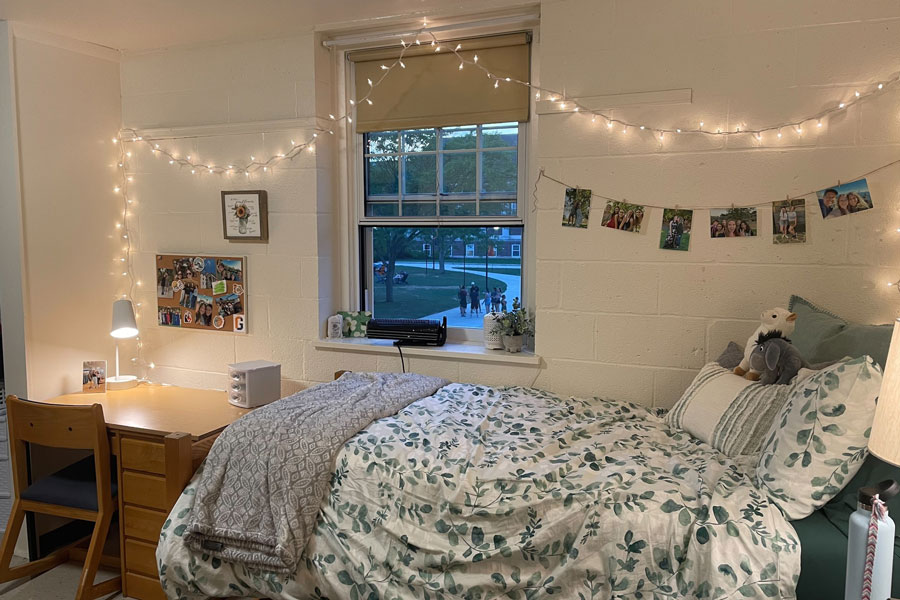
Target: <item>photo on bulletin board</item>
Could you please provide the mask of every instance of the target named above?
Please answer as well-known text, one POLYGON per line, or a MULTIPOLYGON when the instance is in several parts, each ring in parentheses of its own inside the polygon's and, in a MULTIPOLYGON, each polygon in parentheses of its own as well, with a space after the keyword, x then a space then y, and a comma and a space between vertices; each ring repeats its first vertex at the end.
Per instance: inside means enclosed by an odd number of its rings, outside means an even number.
POLYGON ((222 191, 223 228, 224 238, 231 241, 251 241, 268 242, 268 232, 267 192, 263 190, 255 190, 251 191, 222 191))
POLYGON ((103 360, 96 360, 92 361, 83 361, 82 388, 82 393, 102 393, 106 392, 106 383, 107 361, 103 360))
POLYGON ((199 255, 161 255, 156 255, 158 325, 166 327, 247 333, 246 300, 246 260, 242 257, 223 257, 199 255))

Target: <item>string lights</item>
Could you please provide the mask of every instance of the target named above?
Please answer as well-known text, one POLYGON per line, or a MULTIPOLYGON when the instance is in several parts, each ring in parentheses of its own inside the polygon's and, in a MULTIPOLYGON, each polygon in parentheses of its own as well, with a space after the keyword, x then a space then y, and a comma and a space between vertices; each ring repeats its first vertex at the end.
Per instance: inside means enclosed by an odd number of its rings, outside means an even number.
MULTIPOLYGON (((119 183, 113 187, 113 193, 119 196, 121 200, 121 221, 117 222, 114 234, 122 244, 122 253, 114 258, 114 273, 125 279, 124 289, 128 291, 118 294, 116 298, 131 299, 135 309, 135 318, 140 323, 142 302, 135 302, 134 296, 136 288, 142 286, 142 281, 136 278, 134 271, 134 249, 130 226, 131 209, 134 204, 134 199, 130 194, 128 185, 134 181, 133 175, 129 175, 127 161, 133 154, 125 149, 125 143, 119 134, 111 140, 118 150, 117 171, 119 178, 119 183)), ((132 358, 131 362, 141 368, 154 368, 155 364, 146 362, 143 358, 143 341, 140 333, 136 338, 136 346, 137 356, 132 358)))
MULTIPOLYGON (((774 133, 777 140, 783 139, 785 130, 791 131, 801 138, 804 133, 804 125, 815 123, 815 130, 820 130, 828 117, 898 85, 900 78, 876 82, 854 91, 853 96, 818 112, 795 120, 763 126, 749 127, 743 124, 730 129, 717 128, 713 129, 704 128, 704 120, 699 120, 697 126, 663 127, 653 124, 639 123, 617 118, 601 110, 593 110, 576 99, 568 98, 564 92, 493 72, 479 58, 476 52, 468 53, 461 44, 444 47, 428 27, 427 20, 423 20, 422 28, 413 35, 413 41, 400 40, 401 50, 395 61, 380 65, 380 76, 376 80, 368 79, 363 95, 347 99, 347 110, 341 115, 328 114, 332 125, 342 122, 353 123, 353 109, 364 103, 371 106, 375 103, 374 92, 395 68, 406 69, 404 58, 410 48, 423 45, 421 36, 428 36, 435 53, 450 52, 459 60, 458 71, 469 65, 484 73, 493 89, 497 89, 504 83, 528 87, 538 101, 543 98, 555 103, 562 110, 569 110, 587 117, 594 123, 599 119, 605 122, 610 133, 627 134, 630 128, 649 134, 662 145, 670 136, 692 135, 715 136, 750 136, 760 145, 763 141, 763 134, 774 133)), ((304 148, 313 153, 317 135, 327 133, 334 135, 334 128, 314 127, 312 138, 299 144, 292 143, 291 151, 276 154, 264 159, 251 158, 250 162, 241 166, 208 164, 193 161, 189 154, 185 159, 160 146, 158 141, 139 135, 135 130, 123 130, 124 141, 137 142, 148 146, 154 154, 167 157, 170 165, 190 168, 191 174, 243 175, 248 177, 253 172, 261 171, 268 174, 278 162, 295 158, 304 148)))

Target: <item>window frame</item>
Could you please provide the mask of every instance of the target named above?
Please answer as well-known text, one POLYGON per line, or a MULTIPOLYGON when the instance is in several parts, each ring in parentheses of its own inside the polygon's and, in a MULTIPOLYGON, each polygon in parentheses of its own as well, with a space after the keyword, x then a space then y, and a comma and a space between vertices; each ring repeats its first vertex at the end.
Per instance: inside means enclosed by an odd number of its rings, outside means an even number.
POLYGON ((522 258, 521 253, 521 243, 511 243, 510 248, 510 254, 511 258, 522 258))

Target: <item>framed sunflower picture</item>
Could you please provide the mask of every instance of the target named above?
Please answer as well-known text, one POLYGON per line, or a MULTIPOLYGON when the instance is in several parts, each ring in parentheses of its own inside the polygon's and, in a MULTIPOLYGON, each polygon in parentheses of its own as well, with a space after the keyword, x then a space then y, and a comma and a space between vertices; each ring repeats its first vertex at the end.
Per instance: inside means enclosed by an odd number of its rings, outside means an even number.
POLYGON ((231 241, 268 242, 268 226, 267 193, 263 190, 250 190, 248 191, 222 191, 223 229, 225 239, 231 241))

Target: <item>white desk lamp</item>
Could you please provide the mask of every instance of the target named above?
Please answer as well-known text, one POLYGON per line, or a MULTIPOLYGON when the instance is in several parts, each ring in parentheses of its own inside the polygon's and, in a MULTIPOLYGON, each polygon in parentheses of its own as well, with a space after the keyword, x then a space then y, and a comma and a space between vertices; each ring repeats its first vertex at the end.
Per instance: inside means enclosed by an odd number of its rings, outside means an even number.
POLYGON ((132 338, 138 335, 138 331, 132 302, 127 299, 121 299, 114 302, 113 306, 112 325, 110 335, 116 339, 116 376, 107 378, 107 390, 114 390, 128 389, 137 385, 137 377, 133 375, 120 375, 119 364, 119 349, 118 340, 132 338))

